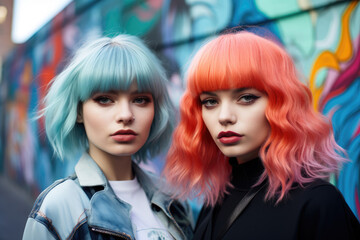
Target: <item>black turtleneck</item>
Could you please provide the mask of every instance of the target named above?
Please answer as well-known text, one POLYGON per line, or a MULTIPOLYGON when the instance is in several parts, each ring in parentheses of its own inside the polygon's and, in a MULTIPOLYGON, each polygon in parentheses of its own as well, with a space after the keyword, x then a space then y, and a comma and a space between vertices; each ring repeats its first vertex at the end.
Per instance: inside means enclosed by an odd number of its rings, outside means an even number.
POLYGON ((236 188, 234 189, 243 190, 249 190, 258 180, 261 174, 263 173, 264 169, 263 165, 260 159, 261 158, 257 158, 246 162, 239 165, 235 158, 231 158, 229 162, 231 163, 232 169, 231 184, 236 188))
POLYGON ((232 211, 238 203, 245 195, 249 191, 252 186, 258 182, 260 176, 264 170, 263 164, 259 158, 257 158, 241 164, 239 164, 235 158, 231 158, 230 163, 232 167, 231 183, 234 187, 228 189, 228 194, 224 197, 223 201, 215 206, 213 214, 213 224, 212 235, 216 236, 220 235, 223 227, 224 219, 231 215, 232 211))
POLYGON ((276 204, 274 200, 265 200, 265 195, 267 191, 267 186, 261 189, 224 235, 220 236, 225 221, 233 211, 236 205, 259 179, 264 170, 261 160, 257 158, 242 164, 237 164, 236 159, 229 159, 232 166, 231 182, 234 187, 229 189, 222 202, 219 202, 214 208, 208 207, 204 207, 200 214, 195 231, 194 240, 204 239, 208 240, 253 239, 360 239, 360 224, 346 203, 341 194, 333 185, 321 180, 317 180, 308 184, 303 188, 294 183, 293 188, 281 202, 276 204))

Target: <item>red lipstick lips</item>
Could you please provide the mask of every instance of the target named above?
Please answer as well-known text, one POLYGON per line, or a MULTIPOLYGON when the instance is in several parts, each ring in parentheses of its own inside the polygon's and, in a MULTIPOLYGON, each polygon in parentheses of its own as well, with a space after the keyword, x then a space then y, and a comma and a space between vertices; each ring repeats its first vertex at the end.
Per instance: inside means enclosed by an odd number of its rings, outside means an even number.
POLYGON ((243 135, 230 131, 226 131, 228 132, 220 132, 217 137, 221 143, 226 144, 234 144, 241 140, 241 139, 243 136, 243 135))
POLYGON ((118 142, 129 142, 135 139, 137 135, 134 131, 130 130, 119 130, 111 135, 112 139, 118 142))

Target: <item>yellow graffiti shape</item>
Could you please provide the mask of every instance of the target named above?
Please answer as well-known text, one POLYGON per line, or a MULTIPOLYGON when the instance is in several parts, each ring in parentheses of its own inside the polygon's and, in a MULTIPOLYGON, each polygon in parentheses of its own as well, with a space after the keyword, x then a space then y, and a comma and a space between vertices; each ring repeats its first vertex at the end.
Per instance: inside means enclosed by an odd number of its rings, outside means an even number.
POLYGON ((349 22, 351 14, 355 8, 358 3, 359 2, 351 2, 343 15, 341 24, 342 26, 341 37, 340 42, 336 51, 335 54, 339 60, 339 61, 343 62, 347 61, 351 58, 352 54, 352 46, 350 32, 349 26, 349 22))
POLYGON ((315 61, 311 70, 309 84, 314 98, 313 105, 314 108, 317 109, 324 86, 323 82, 320 87, 316 85, 316 76, 319 70, 326 68, 330 68, 340 72, 340 63, 348 61, 351 59, 353 50, 352 45, 349 27, 349 22, 351 14, 354 10, 358 2, 351 2, 345 11, 342 17, 341 26, 342 26, 340 40, 337 48, 334 53, 329 51, 330 50, 325 50, 321 53, 319 55, 315 61))

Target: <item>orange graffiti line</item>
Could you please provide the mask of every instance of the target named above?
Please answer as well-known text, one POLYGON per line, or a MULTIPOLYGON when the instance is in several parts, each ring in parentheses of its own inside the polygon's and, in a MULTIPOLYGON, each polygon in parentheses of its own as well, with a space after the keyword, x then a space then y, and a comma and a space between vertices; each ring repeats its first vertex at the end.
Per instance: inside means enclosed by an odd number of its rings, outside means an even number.
MULTIPOLYGON (((53 52, 54 50, 53 58, 50 62, 43 66, 39 74, 39 100, 38 98, 39 104, 39 109, 43 109, 44 105, 43 104, 43 100, 47 92, 50 83, 52 79, 56 76, 58 67, 63 58, 64 52, 64 46, 62 38, 62 33, 61 29, 59 30, 54 29, 53 37, 51 39, 53 46, 53 52)), ((38 121, 40 132, 43 132, 45 128, 44 118, 40 118, 38 121)), ((40 135, 40 140, 43 145, 46 141, 46 136, 43 134, 40 135)), ((57 21, 60 21, 59 18, 56 18, 57 21)))
POLYGON ((315 79, 316 74, 320 69, 325 67, 334 69, 338 71, 340 70, 339 65, 337 60, 333 53, 329 52, 331 51, 325 50, 327 51, 322 52, 315 61, 314 66, 313 64, 312 70, 310 76, 310 82, 309 80, 310 85, 310 89, 313 94, 314 99, 313 100, 313 105, 314 109, 318 109, 318 104, 321 94, 323 90, 323 86, 317 87, 315 82, 316 78, 315 79))
POLYGON ((51 62, 44 66, 40 72, 39 76, 40 82, 40 99, 39 99, 41 102, 45 95, 51 81, 56 75, 57 73, 57 69, 60 63, 63 58, 64 50, 64 45, 62 39, 62 31, 57 31, 53 33, 52 41, 54 54, 52 59, 51 62))
POLYGON ((321 96, 321 94, 323 90, 323 86, 322 86, 319 88, 314 92, 313 93, 313 108, 317 110, 319 109, 319 103, 321 96))
POLYGON ((341 24, 342 26, 341 34, 341 38, 337 49, 335 53, 336 57, 342 62, 348 61, 351 58, 352 54, 352 46, 350 32, 349 27, 349 23, 350 17, 358 2, 351 2, 345 12, 342 18, 341 24))
POLYGON ((56 74, 56 69, 55 71, 54 67, 47 65, 49 66, 44 66, 41 70, 38 77, 39 79, 40 86, 39 91, 41 97, 39 100, 43 99, 49 86, 49 84, 56 74))
POLYGON ((27 87, 30 84, 33 78, 32 67, 32 62, 28 61, 27 60, 24 67, 24 71, 23 71, 21 79, 22 79, 22 84, 26 85, 27 87))
POLYGON ((54 50, 54 57, 52 65, 52 66, 55 70, 56 68, 62 59, 63 57, 63 53, 64 47, 63 40, 62 35, 63 37, 63 28, 57 28, 57 26, 61 26, 64 20, 64 14, 65 13, 61 12, 54 18, 54 21, 52 25, 53 40, 54 50))
POLYGON ((64 50, 64 45, 62 37, 62 31, 59 31, 54 34, 53 44, 54 44, 54 60, 52 64, 53 68, 56 68, 59 64, 63 58, 64 50))

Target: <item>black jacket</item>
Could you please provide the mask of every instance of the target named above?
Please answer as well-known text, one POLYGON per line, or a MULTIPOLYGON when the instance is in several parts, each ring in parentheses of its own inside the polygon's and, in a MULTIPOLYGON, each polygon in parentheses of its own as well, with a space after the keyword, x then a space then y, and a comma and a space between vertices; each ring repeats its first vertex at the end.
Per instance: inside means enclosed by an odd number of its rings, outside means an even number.
POLYGON ((321 180, 317 180, 307 185, 303 188, 295 184, 293 189, 289 193, 284 200, 275 205, 275 200, 265 201, 266 186, 258 193, 241 214, 234 222, 226 233, 221 236, 219 235, 222 231, 225 219, 229 217, 236 205, 256 181, 263 171, 261 160, 257 159, 243 164, 234 166, 232 182, 235 188, 231 189, 221 204, 216 205, 214 208, 203 208, 200 214, 195 232, 194 239, 222 239, 226 240, 231 239, 240 239, 244 240, 253 239, 274 239, 278 240, 285 239, 287 240, 292 239, 360 239, 360 224, 346 203, 341 193, 331 184, 321 180))

